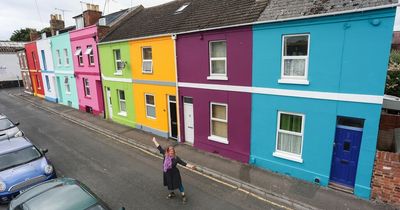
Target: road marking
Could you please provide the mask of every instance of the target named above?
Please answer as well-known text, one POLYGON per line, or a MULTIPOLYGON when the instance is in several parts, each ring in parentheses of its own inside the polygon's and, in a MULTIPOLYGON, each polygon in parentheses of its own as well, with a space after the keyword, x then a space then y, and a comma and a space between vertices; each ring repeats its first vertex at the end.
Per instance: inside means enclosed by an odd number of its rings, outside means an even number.
MULTIPOLYGON (((8 94, 13 96, 22 100, 28 101, 30 104, 43 110, 57 115, 63 118, 80 126, 88 129, 102 135, 121 143, 136 149, 151 156, 155 157, 162 160, 163 159, 161 156, 144 149, 137 146, 132 143, 122 140, 119 139, 120 137, 108 134, 104 131, 97 130, 96 128, 88 126, 81 122, 77 120, 73 119, 75 117, 69 117, 61 113, 57 113, 57 112, 52 110, 49 108, 45 108, 37 105, 32 101, 28 99, 23 99, 12 94, 8 94)), ((228 183, 211 176, 189 168, 185 167, 179 166, 180 167, 207 178, 221 184, 231 188, 242 192, 255 198, 270 204, 277 207, 288 210, 292 210, 292 209, 286 206, 277 203, 262 197, 242 188, 239 187, 228 183)))

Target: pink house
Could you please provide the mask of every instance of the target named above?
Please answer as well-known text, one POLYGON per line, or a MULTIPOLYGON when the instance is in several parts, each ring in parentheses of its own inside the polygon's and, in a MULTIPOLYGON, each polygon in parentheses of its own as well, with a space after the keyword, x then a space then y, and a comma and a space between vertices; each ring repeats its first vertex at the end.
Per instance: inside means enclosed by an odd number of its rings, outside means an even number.
POLYGON ((72 54, 74 66, 74 75, 76 82, 79 105, 80 110, 99 115, 104 113, 104 106, 103 93, 101 79, 101 73, 98 55, 97 42, 112 28, 114 24, 122 20, 127 15, 134 11, 136 9, 134 8, 127 9, 103 16, 99 9, 98 5, 87 4, 87 10, 80 15, 74 17, 76 24, 76 30, 70 31, 70 37, 72 54))

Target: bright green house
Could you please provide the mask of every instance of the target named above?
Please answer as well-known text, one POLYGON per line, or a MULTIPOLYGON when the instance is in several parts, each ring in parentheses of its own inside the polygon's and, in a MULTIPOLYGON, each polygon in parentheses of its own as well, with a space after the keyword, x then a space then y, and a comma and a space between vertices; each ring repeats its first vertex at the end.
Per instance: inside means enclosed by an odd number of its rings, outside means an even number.
POLYGON ((77 92, 76 84, 74 76, 74 67, 72 57, 72 55, 69 32, 65 32, 60 34, 56 36, 51 37, 51 48, 54 66, 54 71, 56 78, 56 84, 59 98, 58 103, 69 106, 74 108, 79 109, 78 97, 77 92))
POLYGON ((125 41, 126 42, 110 43, 99 43, 98 48, 101 67, 102 81, 104 93, 106 118, 131 127, 135 127, 135 121, 136 117, 135 115, 132 80, 132 71, 130 61, 130 54, 129 43, 125 41))

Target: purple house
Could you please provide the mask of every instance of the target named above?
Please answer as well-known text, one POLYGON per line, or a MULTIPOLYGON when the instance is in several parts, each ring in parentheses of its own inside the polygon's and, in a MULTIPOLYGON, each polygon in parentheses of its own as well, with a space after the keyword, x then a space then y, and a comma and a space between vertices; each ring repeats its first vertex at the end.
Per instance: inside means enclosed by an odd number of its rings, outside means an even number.
POLYGON ((181 140, 193 145, 198 148, 243 162, 248 162, 250 151, 251 115, 251 94, 234 91, 244 86, 250 87, 252 83, 252 29, 250 25, 245 27, 231 28, 194 33, 178 35, 176 42, 178 75, 178 88, 180 103, 180 122, 181 140), (227 85, 224 89, 212 87, 216 84, 227 85))

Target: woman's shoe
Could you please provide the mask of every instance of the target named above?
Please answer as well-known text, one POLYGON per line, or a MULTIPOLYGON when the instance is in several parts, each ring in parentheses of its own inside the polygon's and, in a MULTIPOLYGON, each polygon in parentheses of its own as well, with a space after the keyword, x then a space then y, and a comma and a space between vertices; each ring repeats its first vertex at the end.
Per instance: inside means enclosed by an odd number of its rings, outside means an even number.
POLYGON ((182 202, 185 203, 187 202, 187 198, 186 195, 183 195, 182 198, 182 202))
POLYGON ((176 197, 175 193, 173 192, 172 192, 168 194, 167 199, 171 199, 176 197))

